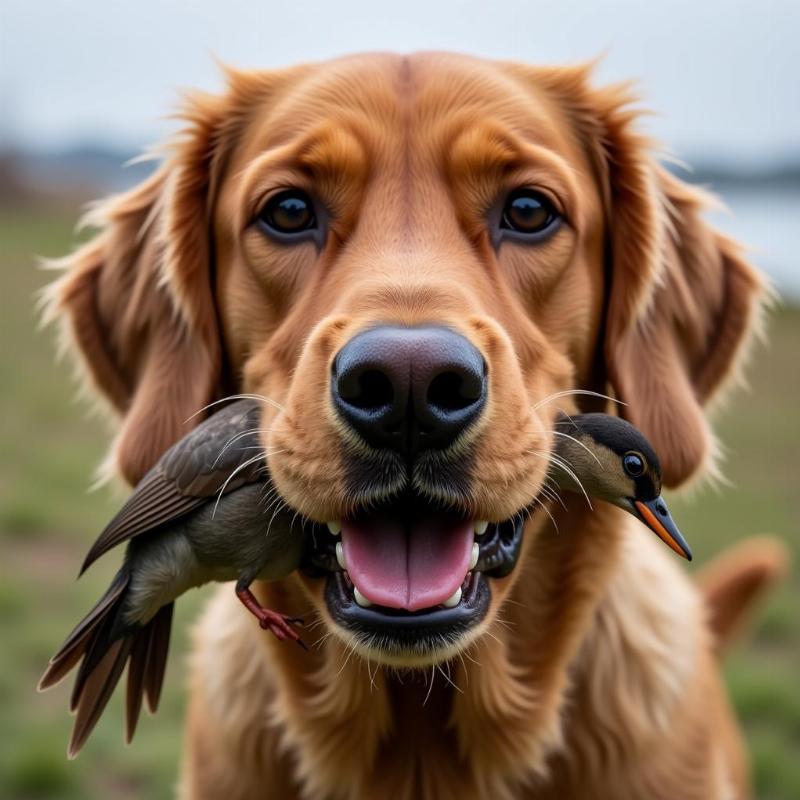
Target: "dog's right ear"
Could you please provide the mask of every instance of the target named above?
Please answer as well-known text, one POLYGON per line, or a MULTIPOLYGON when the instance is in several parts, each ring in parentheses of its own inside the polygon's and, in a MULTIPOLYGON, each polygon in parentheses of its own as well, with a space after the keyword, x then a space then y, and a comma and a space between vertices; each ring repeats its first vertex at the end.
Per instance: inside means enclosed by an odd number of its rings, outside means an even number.
POLYGON ((61 319, 70 348, 78 353, 91 385, 123 419, 112 463, 129 483, 136 483, 168 447, 202 419, 200 414, 187 425, 186 420, 218 396, 222 349, 213 289, 213 259, 210 216, 213 188, 223 167, 226 152, 236 135, 234 125, 248 90, 265 92, 266 73, 262 82, 229 71, 229 90, 224 96, 196 95, 188 99, 183 115, 189 126, 166 150, 166 159, 154 175, 128 192, 99 204, 86 218, 89 224, 100 229, 95 238, 55 265, 67 272, 45 291, 45 319, 61 319))
POLYGON ((536 70, 537 80, 557 98, 572 121, 596 179, 605 217, 606 237, 607 316, 604 347, 607 374, 616 396, 625 403, 619 412, 645 434, 659 454, 665 486, 676 487, 713 463, 714 441, 704 408, 735 377, 750 334, 758 328, 759 312, 767 291, 761 275, 747 261, 738 245, 709 226, 703 214, 708 201, 704 193, 669 174, 657 162, 652 142, 638 131, 639 112, 627 85, 596 88, 591 84, 592 65, 536 70))

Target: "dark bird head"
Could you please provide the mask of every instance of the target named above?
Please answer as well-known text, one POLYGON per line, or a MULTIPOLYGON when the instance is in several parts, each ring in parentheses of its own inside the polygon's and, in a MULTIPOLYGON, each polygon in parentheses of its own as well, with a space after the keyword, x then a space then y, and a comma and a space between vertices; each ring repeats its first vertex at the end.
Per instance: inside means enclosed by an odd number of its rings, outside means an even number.
POLYGON ((576 491, 584 490, 587 495, 614 504, 635 516, 646 525, 673 550, 688 560, 692 559, 691 550, 673 520, 661 495, 661 465, 657 455, 649 442, 639 430, 623 419, 605 414, 592 413, 560 417, 555 427, 557 441, 552 473, 561 488, 576 491))

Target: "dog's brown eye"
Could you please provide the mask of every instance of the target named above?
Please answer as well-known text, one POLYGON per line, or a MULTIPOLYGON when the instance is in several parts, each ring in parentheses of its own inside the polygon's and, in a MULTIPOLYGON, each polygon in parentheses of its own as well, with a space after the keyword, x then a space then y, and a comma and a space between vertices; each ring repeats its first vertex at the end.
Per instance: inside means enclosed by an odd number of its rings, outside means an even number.
POLYGON ((268 228, 268 232, 286 235, 298 234, 316 227, 316 217, 313 204, 309 196, 304 191, 292 189, 281 192, 268 200, 258 215, 258 221, 268 228))
POLYGON ((511 194, 507 199, 503 212, 501 226, 516 233, 530 235, 541 234, 553 227, 560 219, 559 215, 551 201, 544 194, 528 189, 519 189, 511 194))

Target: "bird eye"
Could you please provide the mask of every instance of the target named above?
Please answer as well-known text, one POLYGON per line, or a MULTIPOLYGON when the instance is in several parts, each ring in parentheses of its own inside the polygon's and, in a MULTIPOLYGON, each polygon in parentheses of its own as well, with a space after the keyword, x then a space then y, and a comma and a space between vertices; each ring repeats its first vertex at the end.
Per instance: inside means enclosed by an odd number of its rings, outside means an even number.
POLYGON ((500 227, 530 237, 539 236, 554 229, 562 218, 553 204, 543 193, 534 190, 523 188, 513 192, 508 196, 503 210, 500 227))
POLYGON ((297 189, 289 189, 276 194, 267 201, 258 214, 257 221, 270 233, 288 236, 299 234, 317 227, 317 221, 313 203, 307 193, 297 189))
POLYGON ((626 473, 632 477, 639 477, 645 472, 645 460, 639 453, 633 452, 627 452, 623 459, 623 465, 626 473))

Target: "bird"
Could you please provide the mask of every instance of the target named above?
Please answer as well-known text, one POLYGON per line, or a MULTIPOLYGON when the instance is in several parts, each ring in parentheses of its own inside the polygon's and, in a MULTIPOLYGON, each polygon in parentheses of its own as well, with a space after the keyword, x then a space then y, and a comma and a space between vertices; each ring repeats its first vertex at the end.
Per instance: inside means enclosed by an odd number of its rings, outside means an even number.
MULTIPOLYGON (((129 744, 134 736, 143 700, 154 713, 158 705, 167 658, 174 601, 188 589, 212 581, 236 581, 235 594, 251 613, 280 640, 292 639, 305 647, 295 627, 303 621, 262 607, 249 588, 253 580, 278 580, 301 566, 306 549, 302 520, 278 499, 276 510, 268 519, 263 501, 273 490, 259 437, 261 402, 253 395, 224 406, 165 452, 98 537, 85 557, 80 574, 111 549, 128 542, 123 563, 103 596, 73 630, 51 660, 38 685, 41 692, 55 685, 80 663, 69 703, 76 716, 67 752, 74 759, 92 732, 128 663, 125 738, 129 744)), ((691 552, 660 497, 661 465, 651 445, 635 427, 621 418, 599 413, 560 415, 553 428, 557 438, 548 474, 559 490, 575 492, 616 504, 641 520, 675 551, 691 561, 691 552)))
POLYGON ((692 551, 675 523, 661 494, 662 478, 661 465, 655 450, 645 436, 631 423, 619 417, 602 413, 560 414, 553 427, 558 442, 551 456, 551 465, 548 475, 560 491, 582 492, 588 500, 592 497, 612 504, 631 514, 641 521, 675 552, 688 561, 692 561, 692 551))
POLYGON ((300 565, 305 541, 299 520, 278 499, 271 517, 265 505, 271 486, 260 439, 260 403, 255 397, 238 400, 217 411, 164 453, 95 541, 85 558, 80 574, 111 549, 127 541, 125 558, 105 594, 73 630, 50 661, 38 687, 41 692, 55 685, 80 662, 69 706, 76 716, 67 755, 75 757, 98 721, 128 661, 125 738, 128 743, 133 739, 143 699, 153 713, 157 709, 166 665, 174 601, 188 589, 213 581, 236 581, 235 594, 265 629, 269 629, 279 640, 293 640, 305 648, 296 628, 302 621, 262 607, 249 588, 253 580, 275 580, 286 576, 300 565))

